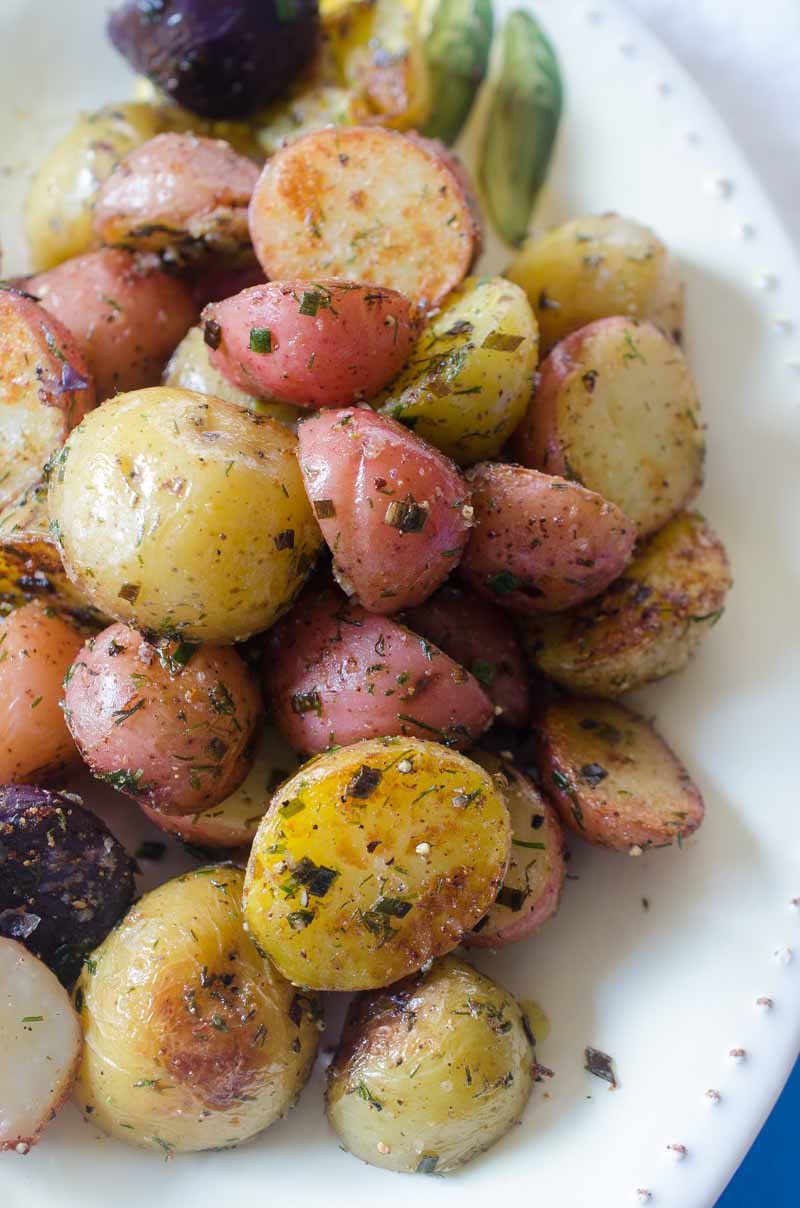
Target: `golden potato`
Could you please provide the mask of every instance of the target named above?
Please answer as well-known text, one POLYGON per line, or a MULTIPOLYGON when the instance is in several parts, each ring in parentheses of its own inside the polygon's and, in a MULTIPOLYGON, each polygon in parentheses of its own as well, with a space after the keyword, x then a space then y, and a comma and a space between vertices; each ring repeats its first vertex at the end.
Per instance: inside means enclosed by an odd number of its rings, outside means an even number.
POLYGON ((489 774, 460 754, 434 743, 408 738, 372 739, 331 751, 309 762, 279 790, 254 839, 245 886, 245 912, 251 933, 285 975, 298 984, 335 991, 387 985, 452 949, 489 908, 501 884, 510 848, 510 822, 507 808, 489 774))
POLYGON ((223 642, 238 641, 268 627, 291 602, 315 556, 322 537, 303 488, 295 451, 297 438, 282 425, 221 399, 163 386, 120 395, 89 415, 65 445, 57 472, 50 476, 50 518, 69 576, 93 604, 112 617, 161 632, 176 632, 188 639, 223 642))
POLYGON ((242 871, 225 864, 203 868, 172 880, 144 896, 86 962, 73 996, 84 1030, 84 1057, 74 1094, 79 1106, 91 1123, 125 1142, 169 1154, 228 1146, 251 1137, 285 1114, 295 1101, 310 1072, 317 1049, 320 1008, 314 996, 297 992, 258 951, 244 929, 241 907, 242 871))

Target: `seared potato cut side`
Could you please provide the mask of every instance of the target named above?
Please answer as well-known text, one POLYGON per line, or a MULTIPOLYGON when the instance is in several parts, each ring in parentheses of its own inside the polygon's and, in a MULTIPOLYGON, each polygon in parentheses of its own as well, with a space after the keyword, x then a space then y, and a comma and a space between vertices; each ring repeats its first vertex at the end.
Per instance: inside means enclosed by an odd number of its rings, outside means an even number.
POLYGON ((539 321, 543 351, 547 352, 568 334, 597 319, 617 315, 650 319, 676 340, 680 339, 683 316, 683 288, 676 266, 663 243, 648 227, 613 213, 573 219, 538 236, 532 236, 512 262, 506 274, 526 291, 539 321))
POLYGON ((527 620, 524 629, 525 646, 536 669, 577 694, 613 697, 683 669, 705 634, 720 618, 731 582, 730 569, 724 546, 698 513, 682 513, 647 541, 623 575, 600 596, 565 613, 527 620))
POLYGON ((410 977, 396 985, 359 996, 350 1007, 341 1040, 327 1074, 326 1104, 329 1121, 347 1150, 364 1161, 388 1170, 432 1174, 455 1169, 492 1145, 520 1120, 537 1074, 532 1032, 520 1005, 508 991, 461 960, 449 957, 437 962, 429 972, 410 977))
POLYGON ((254 192, 250 208, 250 231, 257 256, 269 279, 323 278, 336 277, 395 289, 426 309, 436 306, 464 278, 479 250, 479 231, 464 184, 451 159, 428 141, 375 126, 313 131, 276 153, 266 164, 254 192))
POLYGON ((446 301, 423 330, 406 368, 374 404, 388 415, 413 427, 415 434, 429 441, 461 466, 497 455, 525 414, 531 397, 538 352, 538 326, 523 291, 503 278, 468 278, 446 301))
POLYGON ((73 996, 84 1030, 84 1057, 75 1092, 78 1105, 93 1125, 125 1142, 166 1154, 224 1147, 248 1139, 285 1114, 296 1100, 310 1072, 317 1049, 320 1008, 315 997, 292 987, 259 951, 246 932, 241 907, 243 872, 227 864, 202 868, 167 882, 141 898, 86 964, 73 996))
POLYGON ((570 478, 618 505, 635 524, 640 536, 655 532, 692 499, 701 485, 705 444, 700 409, 691 373, 678 346, 651 323, 616 317, 597 321, 566 338, 542 363, 534 399, 512 442, 515 456, 525 465, 570 478))
POLYGON ((542 787, 556 807, 564 824, 587 842, 613 850, 633 852, 680 842, 700 826, 704 813, 703 799, 684 767, 652 725, 634 711, 618 703, 601 700, 562 699, 545 707, 538 722, 538 733, 542 787))
POLYGON ((505 872, 511 836, 508 810, 489 774, 465 757, 437 744, 410 738, 373 739, 329 752, 311 761, 279 789, 254 839, 245 886, 245 909, 250 934, 294 983, 329 990, 367 989, 393 982, 454 948, 493 903, 505 872))

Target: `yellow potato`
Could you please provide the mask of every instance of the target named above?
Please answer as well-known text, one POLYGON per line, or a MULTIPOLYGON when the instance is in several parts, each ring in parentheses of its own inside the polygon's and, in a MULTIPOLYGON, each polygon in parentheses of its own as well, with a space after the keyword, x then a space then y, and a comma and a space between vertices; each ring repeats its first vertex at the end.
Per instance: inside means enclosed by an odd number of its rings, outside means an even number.
POLYGON ((245 886, 245 911, 251 934, 291 981, 319 989, 344 990, 382 986, 418 969, 432 958, 450 951, 491 905, 502 882, 510 849, 509 812, 490 775, 463 755, 434 743, 408 738, 372 739, 328 752, 309 762, 280 788, 254 839, 245 886))
POLYGON ((281 424, 217 398, 162 386, 121 395, 92 412, 72 434, 50 479, 50 522, 70 578, 97 608, 118 620, 200 641, 233 642, 267 628, 288 605, 299 589, 320 545, 320 532, 305 493, 295 453, 296 437, 281 424))

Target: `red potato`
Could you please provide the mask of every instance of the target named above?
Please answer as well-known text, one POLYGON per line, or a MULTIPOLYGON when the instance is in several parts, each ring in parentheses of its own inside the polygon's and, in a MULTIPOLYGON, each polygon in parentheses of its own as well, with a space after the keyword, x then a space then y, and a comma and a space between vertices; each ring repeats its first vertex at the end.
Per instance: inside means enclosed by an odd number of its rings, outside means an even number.
POLYGON ((439 741, 458 748, 468 748, 490 725, 493 715, 491 702, 471 675, 434 646, 391 619, 372 615, 331 589, 321 591, 312 584, 286 619, 267 636, 264 664, 264 687, 276 724, 294 749, 304 754, 316 754, 335 744, 347 745, 366 738, 407 735, 439 741))
POLYGON ((25 287, 40 298, 46 307, 74 335, 94 378, 98 401, 104 401, 116 393, 157 385, 168 357, 198 317, 189 288, 175 276, 164 273, 152 262, 118 249, 107 248, 71 259, 28 280, 25 287))
POLYGON ((418 330, 412 303, 394 290, 325 278, 312 281, 278 281, 244 290, 237 295, 206 307, 203 313, 205 338, 212 349, 212 364, 236 385, 257 397, 313 408, 341 406, 376 395, 400 370, 410 354, 418 330))
POLYGON ((503 612, 482 598, 456 585, 446 585, 420 605, 405 612, 403 619, 411 629, 433 643, 474 675, 492 701, 502 720, 517 728, 524 728, 530 720, 531 698, 528 665, 521 645, 503 612))
POLYGON ((453 463, 394 420, 362 408, 323 413, 302 423, 298 431, 300 465, 306 490, 334 560, 334 573, 348 592, 354 592, 362 606, 371 612, 388 613, 422 602, 443 582, 458 563, 469 535, 469 491, 453 463))
POLYGON ((475 591, 518 613, 558 612, 596 596, 621 574, 631 557, 636 534, 635 527, 618 507, 574 482, 519 466, 487 462, 475 467, 467 475, 473 494, 475 523, 460 571, 475 591))
POLYGON ((70 669, 65 684, 64 714, 77 746, 93 774, 119 790, 163 813, 181 815, 203 811, 224 800, 244 781, 252 761, 251 742, 261 709, 258 690, 243 659, 233 648, 210 645, 196 646, 167 639, 154 644, 138 631, 119 622, 88 641, 70 669))
POLYGON ((95 391, 87 363, 73 335, 31 295, 3 285, 0 289, 0 508, 4 507, 41 479, 44 463, 64 442, 70 431, 95 404, 95 391))
POLYGON ((0 624, 0 784, 22 783, 37 784, 51 779, 80 760, 60 708, 64 676, 85 640, 86 635, 37 601, 32 601, 10 614, 0 624))

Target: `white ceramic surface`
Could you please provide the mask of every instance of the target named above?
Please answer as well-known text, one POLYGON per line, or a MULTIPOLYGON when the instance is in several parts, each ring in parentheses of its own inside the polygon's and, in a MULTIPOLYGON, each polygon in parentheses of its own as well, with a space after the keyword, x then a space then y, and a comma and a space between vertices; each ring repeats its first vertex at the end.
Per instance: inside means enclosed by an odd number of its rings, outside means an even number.
MULTIPOLYGON (((319 1069, 292 1116, 241 1150, 163 1161, 101 1137, 67 1108, 30 1156, 0 1158, 1 1208, 132 1208, 148 1202, 166 1208, 262 1202, 331 1208, 365 1202, 388 1208, 472 1207, 501 1192, 511 1202, 562 1208, 606 1208, 638 1202, 673 1208, 711 1208, 774 1102, 798 1049, 800 1037, 800 912, 790 904, 800 893, 797 709, 800 656, 796 621, 799 577, 800 272, 771 207, 730 137, 687 76, 631 17, 604 1, 540 0, 534 6, 556 42, 566 75, 567 108, 552 181, 536 221, 613 208, 652 224, 683 260, 688 284, 687 345, 710 426, 707 482, 699 504, 729 545, 737 583, 728 610, 687 672, 642 694, 640 700, 695 773, 707 801, 707 822, 686 847, 630 859, 588 850, 576 843, 561 914, 534 940, 477 963, 544 1008, 553 1027, 539 1054, 556 1076, 538 1087, 522 1125, 482 1159, 455 1176, 413 1179, 379 1172, 340 1152, 324 1121, 319 1069), (587 1043, 613 1054, 622 1085, 615 1092, 583 1071, 583 1050, 587 1043)), ((28 173, 78 109, 128 95, 130 78, 102 36, 103 0, 0 0, 0 225, 7 273, 25 268, 19 211, 28 173)), ((146 833, 123 798, 104 808, 123 840, 146 833)), ((142 881, 146 887, 181 865, 176 854, 142 881)), ((334 1041, 339 1013, 334 1004, 327 1039, 334 1041)))

